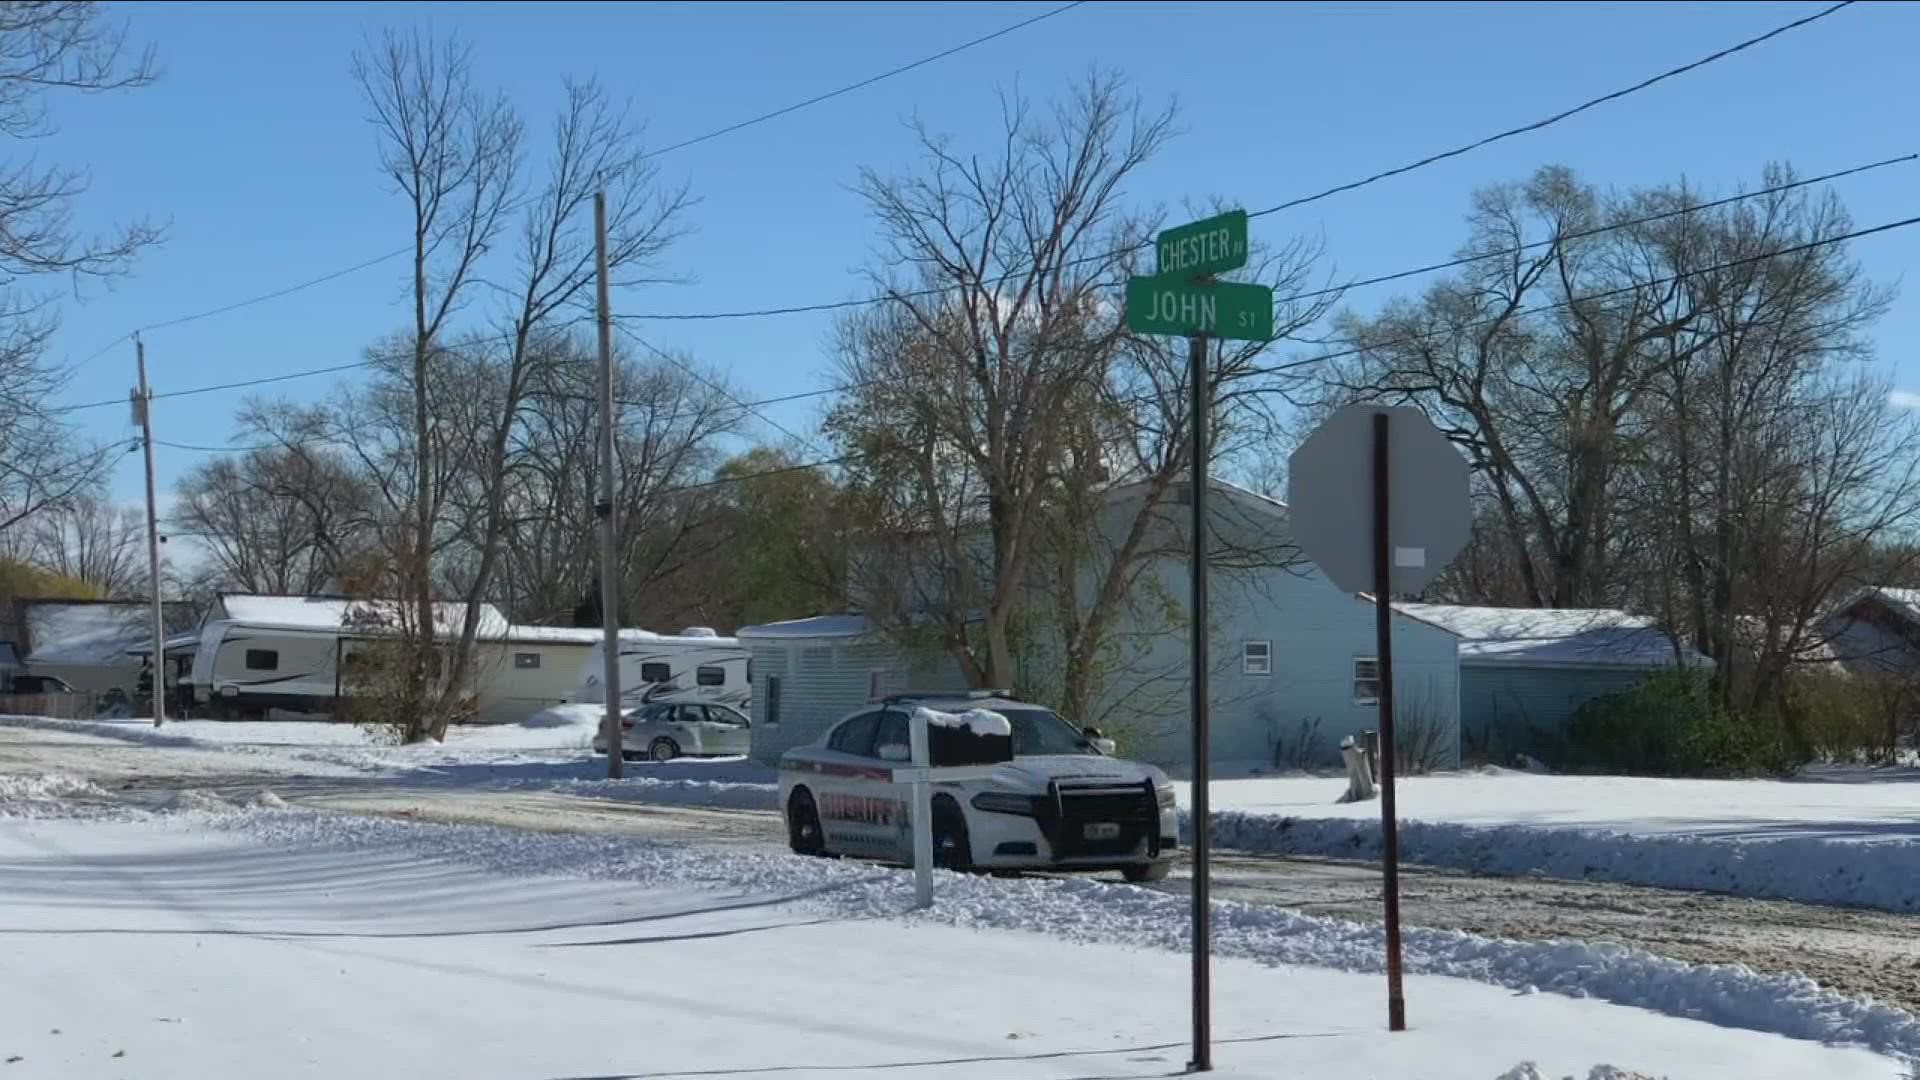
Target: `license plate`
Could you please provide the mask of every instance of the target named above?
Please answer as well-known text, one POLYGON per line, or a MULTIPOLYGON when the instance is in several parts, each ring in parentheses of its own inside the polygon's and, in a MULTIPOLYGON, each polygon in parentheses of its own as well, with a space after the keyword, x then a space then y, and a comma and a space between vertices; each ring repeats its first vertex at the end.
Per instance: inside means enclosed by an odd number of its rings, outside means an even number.
POLYGON ((1118 823, 1104 822, 1098 823, 1088 823, 1083 826, 1083 838, 1090 840, 1108 840, 1117 838, 1120 833, 1120 827, 1118 823))

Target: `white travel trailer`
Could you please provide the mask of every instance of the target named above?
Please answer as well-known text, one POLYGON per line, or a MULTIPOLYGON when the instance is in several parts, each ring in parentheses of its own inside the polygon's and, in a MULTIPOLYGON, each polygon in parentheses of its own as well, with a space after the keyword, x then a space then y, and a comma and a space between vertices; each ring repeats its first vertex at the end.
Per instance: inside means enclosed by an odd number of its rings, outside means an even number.
MULTIPOLYGON (((217 718, 264 718, 270 710, 312 714, 330 714, 343 692, 343 672, 350 671, 356 650, 391 640, 402 611, 394 601, 317 597, 221 594, 203 621, 191 676, 196 707, 217 718)), ((435 636, 449 638, 457 634, 465 614, 464 604, 435 604, 435 636)), ((501 641, 509 629, 503 616, 490 605, 483 605, 479 636, 490 642, 501 641)), ((476 676, 483 667, 476 661, 476 676)))
MULTIPOLYGON (((620 646, 620 694, 624 711, 657 701, 716 701, 746 712, 751 690, 748 651, 735 638, 718 636, 712 629, 691 626, 677 635, 659 635, 640 630, 622 630, 620 646)), ((597 639, 579 670, 579 682, 571 700, 586 703, 604 703, 605 641, 597 639)))
MULTIPOLYGON (((346 600, 342 598, 222 594, 202 625, 191 678, 196 708, 220 718, 264 718, 270 710, 307 714, 331 714, 348 687, 343 685, 357 649, 391 639, 401 611, 393 601, 346 600)), ((569 699, 589 650, 602 639, 599 630, 513 626, 491 605, 482 606, 468 685, 473 696, 474 720, 484 723, 512 722, 569 699)), ((463 604, 435 604, 435 637, 448 641, 458 635, 466 611, 463 604)))

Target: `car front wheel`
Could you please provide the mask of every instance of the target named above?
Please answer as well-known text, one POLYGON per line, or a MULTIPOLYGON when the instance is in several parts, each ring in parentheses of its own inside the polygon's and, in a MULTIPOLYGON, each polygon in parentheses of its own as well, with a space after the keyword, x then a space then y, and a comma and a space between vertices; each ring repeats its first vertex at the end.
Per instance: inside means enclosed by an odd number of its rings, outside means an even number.
POLYGON ((1171 869, 1171 861, 1158 861, 1149 863, 1128 865, 1122 870, 1125 880, 1131 883, 1147 883, 1163 881, 1169 876, 1171 869))
POLYGON ((938 799, 933 804, 932 838, 935 866, 959 872, 966 872, 972 870, 972 863, 970 839, 964 814, 952 799, 938 799))
POLYGON ((800 855, 817 856, 825 854, 824 838, 814 800, 808 791, 802 789, 794 792, 789 801, 787 818, 790 837, 790 846, 793 852, 800 855))

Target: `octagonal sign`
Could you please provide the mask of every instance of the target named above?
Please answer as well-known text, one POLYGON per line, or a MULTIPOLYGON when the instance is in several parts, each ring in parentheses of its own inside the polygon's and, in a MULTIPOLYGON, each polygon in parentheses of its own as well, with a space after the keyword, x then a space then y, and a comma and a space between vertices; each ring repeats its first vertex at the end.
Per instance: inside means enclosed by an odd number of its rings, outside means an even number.
POLYGON ((1374 591, 1373 477, 1374 417, 1385 414, 1388 428, 1389 552, 1391 593, 1417 592, 1464 549, 1471 532, 1469 469, 1463 457, 1417 408, 1365 404, 1345 406, 1316 428, 1289 458, 1289 517, 1295 543, 1337 587, 1349 592, 1374 591))

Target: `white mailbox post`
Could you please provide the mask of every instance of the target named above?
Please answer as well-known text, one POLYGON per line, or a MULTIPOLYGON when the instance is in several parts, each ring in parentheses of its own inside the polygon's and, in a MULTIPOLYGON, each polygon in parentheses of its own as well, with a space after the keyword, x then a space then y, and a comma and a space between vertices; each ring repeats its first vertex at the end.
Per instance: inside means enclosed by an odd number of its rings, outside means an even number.
POLYGON ((932 835, 931 786, 936 783, 986 779, 992 777, 998 765, 977 765, 937 768, 931 767, 927 712, 917 708, 909 719, 910 753, 912 766, 891 770, 894 783, 911 783, 911 823, 916 892, 916 908, 930 907, 932 903, 932 872, 934 860, 932 835))

